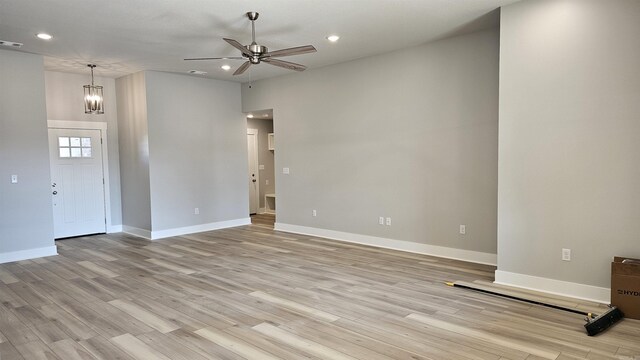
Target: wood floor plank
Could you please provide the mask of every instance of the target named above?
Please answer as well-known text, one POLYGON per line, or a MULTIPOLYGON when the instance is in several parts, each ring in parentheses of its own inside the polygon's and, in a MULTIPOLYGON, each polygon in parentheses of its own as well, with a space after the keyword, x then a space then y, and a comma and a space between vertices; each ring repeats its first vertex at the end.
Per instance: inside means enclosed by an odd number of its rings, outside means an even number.
POLYGON ((443 330, 453 332, 499 345, 519 350, 544 359, 555 359, 561 354, 558 352, 542 349, 532 345, 526 344, 514 339, 498 334, 481 331, 466 327, 453 324, 437 319, 420 314, 413 313, 406 316, 406 318, 424 323, 443 330))
POLYGON ((139 335, 136 337, 151 347, 162 353, 173 360, 206 360, 207 358, 196 351, 184 346, 180 343, 162 333, 155 331, 139 335))
POLYGON ((4 342, 0 343, 0 359, 7 360, 23 360, 25 359, 11 343, 7 341, 8 342, 4 342))
POLYGON ((299 303, 285 299, 281 298, 259 291, 256 291, 249 294, 254 297, 279 305, 292 310, 298 312, 302 313, 311 317, 330 322, 338 320, 340 317, 299 303))
POLYGON ((56 325, 71 337, 77 341, 83 340, 97 335, 97 333, 88 325, 66 311, 57 305, 52 304, 41 307, 41 312, 52 321, 56 323, 56 325))
POLYGON ((119 276, 119 274, 115 273, 112 271, 104 267, 100 266, 93 262, 89 261, 79 261, 78 264, 97 274, 97 276, 102 276, 106 277, 111 278, 119 276))
POLYGON ((34 341, 17 345, 16 344, 16 348, 25 359, 32 360, 67 360, 57 356, 54 351, 41 341, 34 341))
POLYGON ((103 360, 133 360, 134 358, 129 355, 119 348, 114 344, 110 342, 105 338, 101 336, 98 336, 79 342, 79 344, 92 354, 96 359, 103 360))
POLYGON ((155 329, 162 333, 170 332, 179 328, 180 327, 169 321, 163 318, 159 315, 147 310, 140 306, 129 301, 121 300, 113 300, 108 303, 144 323, 150 327, 155 329))
POLYGON ((147 261, 154 264, 167 269, 181 273, 189 275, 190 274, 194 274, 195 270, 184 267, 171 262, 167 260, 164 260, 153 258, 149 259, 147 259, 147 261))
POLYGON ((0 281, 4 283, 5 284, 9 284, 19 282, 20 280, 7 270, 2 268, 0 268, 0 281))
POLYGON ((262 350, 258 347, 255 347, 233 336, 211 328, 205 328, 197 331, 195 333, 204 338, 219 345, 248 359, 278 360, 277 357, 267 352, 262 350))
POLYGON ((68 360, 97 360, 97 358, 91 354, 91 352, 84 348, 79 343, 74 341, 70 339, 64 339, 51 344, 49 346, 61 359, 68 360))
POLYGON ((323 359, 342 360, 356 360, 356 358, 335 350, 331 348, 317 343, 281 329, 268 323, 261 323, 261 324, 254 326, 253 329, 267 336, 291 346, 313 354, 323 359))
POLYGON ((135 359, 140 360, 170 360, 170 358, 161 353, 134 336, 130 334, 124 334, 113 338, 109 340, 122 350, 127 353, 135 359))

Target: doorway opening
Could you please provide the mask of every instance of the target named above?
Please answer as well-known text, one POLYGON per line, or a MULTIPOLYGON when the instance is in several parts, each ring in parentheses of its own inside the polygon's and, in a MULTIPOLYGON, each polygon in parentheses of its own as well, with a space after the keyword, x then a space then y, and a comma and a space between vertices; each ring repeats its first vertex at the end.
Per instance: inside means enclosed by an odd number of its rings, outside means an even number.
POLYGON ((276 210, 275 161, 275 138, 273 122, 273 113, 272 109, 263 110, 253 111, 246 114, 247 128, 248 172, 249 212, 253 224, 272 227, 275 222, 276 210))

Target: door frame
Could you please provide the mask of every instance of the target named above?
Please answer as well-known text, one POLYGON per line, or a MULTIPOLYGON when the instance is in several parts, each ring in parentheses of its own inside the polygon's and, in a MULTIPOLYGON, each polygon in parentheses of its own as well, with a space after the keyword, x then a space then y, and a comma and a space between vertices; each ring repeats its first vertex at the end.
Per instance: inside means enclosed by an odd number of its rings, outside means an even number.
MULTIPOLYGON (((253 135, 255 144, 254 148, 255 154, 255 165, 256 173, 255 171, 256 183, 256 199, 257 203, 256 214, 261 214, 260 199, 260 172, 259 165, 260 163, 259 158, 259 154, 260 150, 259 147, 259 130, 257 129, 247 128, 247 135, 253 135)), ((249 199, 249 214, 251 214, 251 208, 250 204, 252 199, 249 199)), ((247 163, 249 166, 249 154, 247 151, 247 163)), ((247 141, 247 150, 248 148, 248 139, 247 141)))
POLYGON ((61 120, 47 120, 48 129, 69 129, 92 130, 100 130, 101 135, 102 163, 102 169, 104 181, 104 194, 106 229, 106 233, 113 233, 122 231, 120 227, 114 227, 112 224, 111 208, 110 193, 110 185, 108 153, 107 122, 101 122, 77 121, 61 120))

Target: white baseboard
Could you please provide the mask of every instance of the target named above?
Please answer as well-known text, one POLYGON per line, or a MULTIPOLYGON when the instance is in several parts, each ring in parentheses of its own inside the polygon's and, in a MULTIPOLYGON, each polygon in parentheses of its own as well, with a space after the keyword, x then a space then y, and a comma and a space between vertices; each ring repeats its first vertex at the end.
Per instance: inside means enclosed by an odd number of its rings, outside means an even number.
POLYGON ((123 232, 123 225, 112 225, 107 228, 107 232, 108 234, 113 233, 123 232))
POLYGON ((275 222, 274 230, 307 235, 321 237, 336 240, 390 249, 422 254, 483 264, 492 265, 496 265, 498 256, 494 254, 439 246, 385 238, 371 236, 323 229, 280 223, 275 222))
POLYGON ((495 272, 495 283, 505 285, 531 290, 557 295, 565 296, 585 300, 608 304, 610 303, 610 289, 588 285, 534 276, 497 270, 495 272))
POLYGON ((4 253, 0 253, 0 264, 5 263, 37 258, 49 256, 53 256, 58 255, 56 246, 52 244, 52 246, 16 251, 4 253))
POLYGON ((217 222, 177 228, 155 231, 151 231, 151 240, 155 240, 170 237, 214 230, 247 225, 251 224, 251 218, 240 218, 242 219, 237 219, 217 222))
POLYGON ((242 219, 237 219, 217 222, 184 227, 163 230, 153 231, 146 230, 124 225, 123 226, 123 232, 135 236, 150 240, 156 240, 169 237, 189 234, 227 228, 247 225, 251 224, 251 218, 240 218, 242 219))
POLYGON ((151 232, 150 230, 142 229, 126 225, 122 225, 122 232, 131 235, 149 240, 151 240, 151 232))

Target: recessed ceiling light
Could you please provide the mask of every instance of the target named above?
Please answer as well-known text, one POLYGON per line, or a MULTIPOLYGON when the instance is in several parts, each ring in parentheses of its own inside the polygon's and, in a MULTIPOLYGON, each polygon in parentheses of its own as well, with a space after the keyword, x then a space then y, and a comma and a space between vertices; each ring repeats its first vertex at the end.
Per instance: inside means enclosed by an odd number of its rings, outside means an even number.
POLYGON ((267 114, 263 114, 263 117, 267 117, 270 115, 267 114))
POLYGON ((222 64, 221 69, 222 69, 226 71, 227 71, 231 69, 231 66, 229 65, 225 65, 227 64, 223 65, 222 64))
POLYGON ((208 73, 204 71, 194 70, 189 70, 188 72, 189 74, 198 75, 204 75, 208 73))
POLYGON ((252 118, 255 116, 253 114, 249 114, 248 113, 247 118, 252 118))
POLYGON ((328 40, 331 42, 335 42, 339 40, 341 38, 337 35, 331 35, 327 37, 327 41, 328 40))
POLYGON ((53 38, 53 36, 49 34, 45 33, 39 33, 35 35, 40 39, 45 40, 49 40, 53 38))

